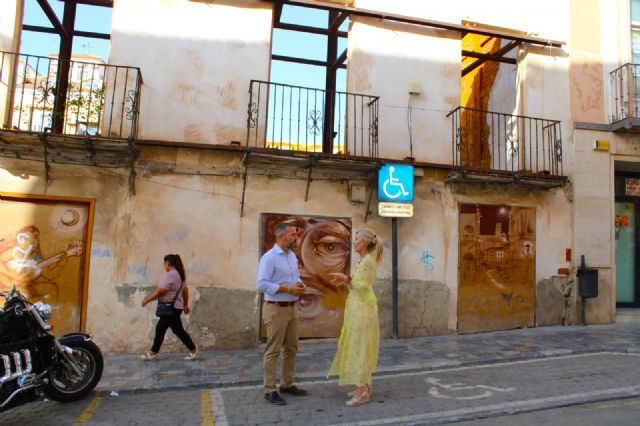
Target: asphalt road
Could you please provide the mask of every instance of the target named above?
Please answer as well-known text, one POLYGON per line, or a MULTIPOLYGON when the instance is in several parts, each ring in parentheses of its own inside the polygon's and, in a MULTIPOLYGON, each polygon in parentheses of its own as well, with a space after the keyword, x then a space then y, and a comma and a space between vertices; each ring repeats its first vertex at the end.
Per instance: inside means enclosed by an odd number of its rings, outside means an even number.
POLYGON ((92 396, 78 402, 67 404, 39 401, 0 414, 1 425, 228 425, 276 424, 281 425, 344 425, 435 424, 458 422, 465 425, 601 424, 638 425, 640 416, 640 354, 598 353, 466 367, 419 373, 391 374, 374 378, 374 393, 370 403, 359 407, 345 407, 347 388, 339 388, 334 381, 319 381, 302 384, 311 394, 307 397, 287 397, 287 406, 271 406, 263 400, 262 388, 256 386, 138 393, 115 396, 92 396))

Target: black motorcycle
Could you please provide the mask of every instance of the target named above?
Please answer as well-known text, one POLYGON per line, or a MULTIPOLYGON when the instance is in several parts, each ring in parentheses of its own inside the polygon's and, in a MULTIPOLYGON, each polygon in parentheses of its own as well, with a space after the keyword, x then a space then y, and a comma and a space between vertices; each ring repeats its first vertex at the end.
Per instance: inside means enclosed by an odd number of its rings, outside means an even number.
POLYGON ((100 350, 87 334, 78 333, 68 334, 58 339, 51 332, 52 328, 48 323, 51 313, 51 307, 41 302, 32 304, 14 287, 10 292, 0 294, 5 300, 4 306, 0 311, 0 412, 35 399, 41 391, 53 400, 65 402, 73 401, 83 397, 93 390, 101 378, 103 370, 103 357, 100 350))

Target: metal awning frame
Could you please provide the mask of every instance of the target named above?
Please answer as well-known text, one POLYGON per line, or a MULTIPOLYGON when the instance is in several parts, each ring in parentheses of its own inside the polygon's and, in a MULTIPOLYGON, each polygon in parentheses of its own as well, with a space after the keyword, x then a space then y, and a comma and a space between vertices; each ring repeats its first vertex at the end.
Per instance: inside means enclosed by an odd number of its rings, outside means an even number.
MULTIPOLYGON (((562 48, 566 42, 541 38, 520 33, 484 27, 449 23, 412 17, 408 16, 338 5, 315 0, 261 0, 274 5, 274 28, 329 36, 330 40, 335 41, 339 37, 346 38, 349 33, 337 30, 343 22, 351 16, 378 19, 386 21, 459 32, 461 39, 468 34, 482 35, 490 38, 494 37, 510 41, 495 54, 462 50, 462 56, 475 58, 477 59, 462 70, 462 77, 476 69, 487 61, 495 61, 503 63, 516 64, 516 59, 504 56, 522 43, 526 43, 545 47, 562 48), (331 14, 330 23, 327 29, 281 22, 282 10, 284 6, 292 6, 309 8, 327 11, 331 14)), ((312 60, 273 54, 271 59, 327 67, 331 70, 338 68, 346 68, 345 62, 347 57, 346 50, 341 55, 324 61, 312 60)))

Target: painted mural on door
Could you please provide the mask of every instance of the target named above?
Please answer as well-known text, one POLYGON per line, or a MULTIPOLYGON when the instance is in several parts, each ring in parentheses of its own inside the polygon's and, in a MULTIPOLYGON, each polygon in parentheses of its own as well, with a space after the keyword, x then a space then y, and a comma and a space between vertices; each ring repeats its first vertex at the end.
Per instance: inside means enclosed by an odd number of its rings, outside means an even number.
POLYGON ((15 285, 31 302, 41 301, 52 306, 51 322, 54 326, 57 335, 81 330, 83 325, 83 310, 85 293, 87 253, 91 207, 90 202, 76 202, 66 199, 60 200, 49 197, 4 196, 0 197, 0 216, 2 220, 0 227, 0 291, 7 291, 15 285))
MULTIPOLYGON (((337 288, 331 284, 329 273, 336 272, 349 273, 351 230, 351 219, 274 214, 262 214, 261 250, 262 254, 272 248, 275 243, 274 229, 280 223, 285 222, 297 224, 298 238, 293 249, 298 259, 301 278, 307 288, 307 294, 300 298, 298 305, 299 319, 299 337, 335 337, 339 335, 342 324, 347 292, 344 288, 337 288)), ((263 326, 260 335, 265 336, 263 326)))
POLYGON ((496 205, 464 204, 460 206, 459 227, 459 281, 458 304, 458 331, 462 333, 507 329, 534 326, 535 243, 535 209, 531 208, 496 205))

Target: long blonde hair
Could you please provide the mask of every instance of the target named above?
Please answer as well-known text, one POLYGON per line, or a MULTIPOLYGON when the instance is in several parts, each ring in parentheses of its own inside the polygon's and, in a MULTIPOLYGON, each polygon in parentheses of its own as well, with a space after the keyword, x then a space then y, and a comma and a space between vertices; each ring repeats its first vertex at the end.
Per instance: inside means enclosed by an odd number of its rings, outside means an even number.
POLYGON ((374 231, 369 228, 362 228, 357 231, 356 234, 361 236, 364 240, 368 242, 367 251, 374 254, 374 257, 377 263, 380 263, 382 257, 383 251, 383 243, 381 239, 376 235, 374 231))

